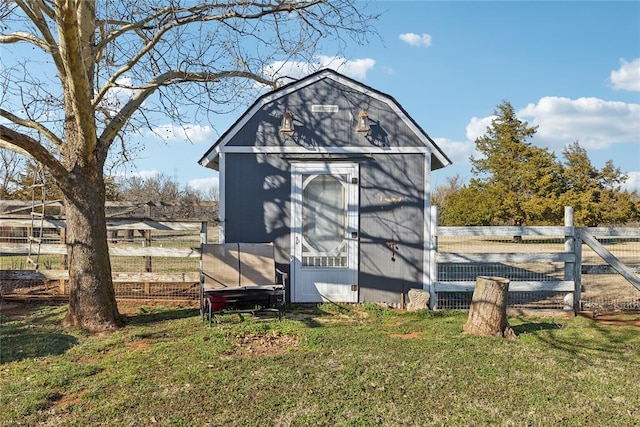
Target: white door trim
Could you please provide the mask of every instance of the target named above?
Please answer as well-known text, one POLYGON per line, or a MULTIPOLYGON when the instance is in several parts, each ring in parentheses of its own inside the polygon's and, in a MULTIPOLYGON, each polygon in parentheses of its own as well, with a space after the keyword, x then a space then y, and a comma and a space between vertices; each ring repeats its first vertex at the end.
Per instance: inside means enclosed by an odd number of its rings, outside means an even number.
POLYGON ((290 293, 292 302, 314 302, 312 301, 302 301, 300 290, 301 282, 296 288, 296 279, 302 280, 302 277, 296 277, 302 264, 302 260, 297 258, 301 255, 298 251, 302 237, 302 174, 329 174, 333 175, 346 174, 351 179, 355 177, 356 181, 347 183, 350 189, 347 193, 347 219, 346 236, 348 248, 347 253, 347 266, 341 275, 345 282, 343 286, 348 287, 347 300, 342 302, 358 302, 358 265, 359 249, 358 245, 359 219, 359 167, 358 163, 344 162, 322 163, 318 162, 306 163, 299 162, 291 164, 291 207, 290 260, 291 288, 290 293))

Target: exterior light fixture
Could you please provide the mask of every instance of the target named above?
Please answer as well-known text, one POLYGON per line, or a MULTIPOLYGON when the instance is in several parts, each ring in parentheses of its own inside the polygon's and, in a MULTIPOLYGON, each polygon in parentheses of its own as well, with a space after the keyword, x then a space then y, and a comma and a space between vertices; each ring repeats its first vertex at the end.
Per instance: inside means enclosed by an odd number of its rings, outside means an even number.
POLYGON ((359 132, 370 132, 370 128, 368 115, 364 109, 360 109, 357 120, 357 126, 356 131, 359 132))
POLYGON ((292 112, 287 108, 284 113, 279 131, 282 133, 290 133, 294 132, 294 117, 292 112))

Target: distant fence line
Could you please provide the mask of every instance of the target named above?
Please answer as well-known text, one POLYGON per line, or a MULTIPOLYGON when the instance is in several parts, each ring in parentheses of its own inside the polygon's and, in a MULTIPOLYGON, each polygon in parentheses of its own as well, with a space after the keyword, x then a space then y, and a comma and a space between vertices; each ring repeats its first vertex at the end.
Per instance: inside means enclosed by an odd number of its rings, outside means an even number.
MULTIPOLYGON (((105 206, 105 213, 108 218, 160 218, 178 220, 184 219, 205 220, 212 224, 216 222, 218 215, 218 201, 203 201, 195 203, 170 203, 163 201, 126 202, 114 201, 106 201, 105 206)), ((7 218, 14 216, 28 216, 34 207, 34 202, 30 200, 0 200, 0 217, 7 218)), ((59 199, 45 202, 44 210, 47 216, 61 218, 65 217, 64 205, 59 199)))

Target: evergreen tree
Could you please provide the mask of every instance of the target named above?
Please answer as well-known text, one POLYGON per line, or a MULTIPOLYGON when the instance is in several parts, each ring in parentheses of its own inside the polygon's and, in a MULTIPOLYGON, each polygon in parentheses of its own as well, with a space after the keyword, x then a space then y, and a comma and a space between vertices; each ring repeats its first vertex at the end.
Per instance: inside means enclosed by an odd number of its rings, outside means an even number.
POLYGON ((492 196, 491 191, 476 185, 477 186, 464 186, 455 192, 448 194, 442 203, 439 216, 442 225, 451 226, 487 226, 492 224, 493 216, 492 206, 495 204, 495 200, 492 196))
POLYGON ((622 224, 638 219, 638 210, 633 201, 633 193, 622 191, 620 185, 629 178, 609 160, 601 170, 593 166, 585 149, 580 146, 578 141, 575 141, 564 149, 563 154, 565 161, 563 167, 563 173, 565 189, 561 199, 561 204, 574 207, 574 221, 577 226, 597 226, 601 224, 622 224))
POLYGON ((441 210, 440 218, 443 225, 522 225, 561 224, 565 206, 573 206, 576 226, 595 226, 605 224, 625 224, 640 220, 639 196, 637 192, 621 191, 621 185, 629 178, 609 160, 601 170, 593 166, 586 150, 581 147, 577 141, 567 146, 563 152, 564 163, 556 160, 555 155, 547 149, 534 146, 529 140, 536 134, 536 128, 517 118, 511 104, 505 100, 495 111, 495 117, 485 134, 475 140, 479 157, 470 159, 475 176, 468 184, 453 191, 442 192, 437 200, 441 210))
POLYGON ((494 112, 495 116, 485 135, 476 139, 476 149, 482 156, 478 158, 471 157, 472 172, 479 177, 470 181, 470 187, 492 195, 485 203, 493 203, 491 207, 483 207, 483 211, 491 210, 491 224, 506 224, 515 225, 554 222, 562 215, 563 208, 558 206, 558 198, 562 190, 561 169, 553 153, 546 149, 535 147, 529 140, 535 135, 537 128, 529 126, 527 122, 518 119, 512 106, 508 101, 504 101, 494 112))

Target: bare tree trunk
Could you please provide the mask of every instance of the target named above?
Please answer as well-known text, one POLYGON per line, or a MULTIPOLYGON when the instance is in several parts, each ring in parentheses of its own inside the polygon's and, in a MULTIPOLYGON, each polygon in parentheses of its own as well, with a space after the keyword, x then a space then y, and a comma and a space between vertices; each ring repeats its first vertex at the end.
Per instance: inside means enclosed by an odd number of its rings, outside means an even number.
POLYGON ((111 329, 119 324, 119 318, 110 270, 104 208, 104 169, 109 150, 117 139, 122 138, 123 157, 126 161, 125 134, 149 125, 146 114, 157 111, 153 102, 145 105, 151 95, 162 96, 158 110, 177 123, 187 126, 189 117, 182 103, 203 107, 206 112, 216 112, 211 106, 227 104, 231 97, 241 95, 254 86, 244 84, 252 81, 275 88, 280 75, 265 77, 264 68, 273 61, 273 53, 284 54, 292 61, 311 59, 317 41, 332 36, 341 43, 343 31, 364 42, 376 15, 363 14, 361 6, 346 0, 241 2, 231 1, 152 2, 114 2, 111 8, 95 0, 25 0, 12 2, 0 2, 3 15, 0 44, 27 44, 50 57, 45 62, 37 55, 9 68, 2 79, 3 87, 11 87, 0 111, 0 146, 30 157, 46 167, 63 193, 66 207, 71 299, 65 323, 93 330, 111 329), (300 29, 282 32, 277 27, 279 20, 295 17, 300 29), (194 34, 209 41, 195 48, 182 43, 184 37, 194 34), (273 35, 256 39, 245 32, 249 26, 273 35), (257 49, 243 47, 245 37, 252 47, 258 39, 257 49), (116 90, 127 87, 121 100, 116 90), (49 88, 54 75, 58 83, 49 88), (178 8, 174 3, 188 3, 178 8))
POLYGON ((509 281, 508 279, 497 277, 487 277, 479 276, 476 280, 476 284, 467 321, 463 327, 464 332, 476 335, 491 336, 499 336, 507 338, 517 338, 507 321, 506 308, 508 295, 509 281))
POLYGON ((107 238, 104 194, 105 188, 101 170, 90 169, 85 171, 84 176, 75 176, 84 183, 76 186, 72 194, 65 194, 65 203, 67 226, 67 246, 69 258, 70 290, 70 298, 69 309, 65 319, 65 324, 81 327, 90 331, 97 331, 113 329, 121 325, 121 319, 117 307, 112 280, 107 238))

